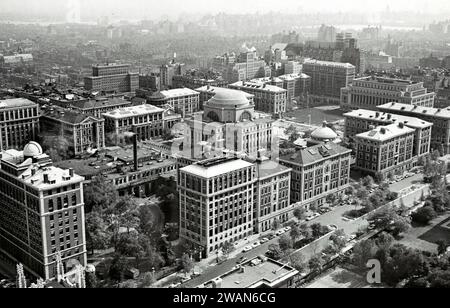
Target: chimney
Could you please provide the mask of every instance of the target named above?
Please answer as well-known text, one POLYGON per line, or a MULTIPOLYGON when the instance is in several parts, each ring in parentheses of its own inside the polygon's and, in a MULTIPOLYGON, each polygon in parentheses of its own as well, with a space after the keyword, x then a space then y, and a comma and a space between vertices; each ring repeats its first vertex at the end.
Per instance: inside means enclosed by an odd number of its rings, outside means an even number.
POLYGON ((33 177, 36 173, 36 170, 37 169, 33 168, 31 170, 31 174, 33 177))
POLYGON ((399 121, 398 126, 399 128, 403 129, 404 127, 404 123, 400 122, 399 121))
POLYGON ((137 146, 138 141, 137 140, 138 138, 136 133, 134 133, 133 138, 133 146, 134 164, 134 171, 138 171, 138 144, 137 146))
POLYGON ((376 116, 375 114, 376 118, 378 118, 380 114, 379 112, 376 112, 376 116))
POLYGON ((43 175, 43 179, 45 184, 49 183, 49 177, 48 173, 44 173, 43 175))
POLYGON ((385 128, 381 128, 380 131, 381 134, 385 134, 386 133, 386 129, 385 128))
POLYGON ((392 118, 392 114, 388 114, 387 117, 388 121, 389 120, 392 118))
POLYGON ((74 172, 73 168, 69 168, 69 176, 72 177, 74 176, 74 172))

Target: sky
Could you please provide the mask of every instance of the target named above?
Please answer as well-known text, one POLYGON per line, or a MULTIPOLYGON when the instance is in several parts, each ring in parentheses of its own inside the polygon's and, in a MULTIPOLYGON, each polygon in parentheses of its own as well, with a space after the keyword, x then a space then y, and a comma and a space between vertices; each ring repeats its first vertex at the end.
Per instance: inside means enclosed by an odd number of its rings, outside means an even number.
POLYGON ((420 11, 429 13, 446 11, 450 12, 450 0, 444 0, 280 0, 276 1, 272 0, 0 0, 0 11, 12 14, 19 14, 30 13, 34 15, 56 16, 69 15, 73 16, 75 11, 80 13, 82 19, 94 20, 102 16, 113 16, 117 18, 132 18, 136 19, 149 18, 158 18, 165 16, 176 19, 180 14, 213 13, 223 12, 232 13, 263 13, 271 11, 292 12, 303 12, 308 11, 321 12, 354 11, 359 12, 364 11, 368 12, 385 10, 389 6, 390 11, 420 11))

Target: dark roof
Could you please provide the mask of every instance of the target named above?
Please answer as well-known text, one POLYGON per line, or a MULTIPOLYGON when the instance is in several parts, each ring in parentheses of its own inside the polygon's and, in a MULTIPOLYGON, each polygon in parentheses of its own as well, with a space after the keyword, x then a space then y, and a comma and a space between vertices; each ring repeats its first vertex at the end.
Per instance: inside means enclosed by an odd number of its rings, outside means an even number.
POLYGON ((95 100, 91 100, 72 104, 74 108, 87 109, 92 109, 99 108, 107 106, 122 106, 131 105, 131 102, 118 98, 113 98, 99 101, 95 100))
POLYGON ((304 149, 300 149, 293 153, 280 156, 280 161, 283 161, 300 165, 308 165, 334 156, 341 155, 347 153, 351 153, 351 150, 344 147, 338 144, 330 142, 328 143, 320 144, 310 147, 304 149))
POLYGON ((99 121, 99 119, 73 111, 62 108, 58 108, 58 107, 53 106, 51 107, 43 108, 41 109, 42 111, 41 115, 48 118, 61 121, 73 124, 78 124, 83 122, 88 119, 91 119, 95 121, 99 121))

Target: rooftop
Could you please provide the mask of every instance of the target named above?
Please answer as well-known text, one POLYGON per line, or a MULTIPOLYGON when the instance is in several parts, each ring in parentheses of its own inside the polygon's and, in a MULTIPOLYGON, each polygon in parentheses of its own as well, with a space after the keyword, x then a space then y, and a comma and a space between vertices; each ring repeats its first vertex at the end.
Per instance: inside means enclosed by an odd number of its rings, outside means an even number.
POLYGON ((118 119, 127 118, 133 116, 146 115, 160 112, 164 112, 164 109, 159 108, 155 106, 147 104, 143 104, 145 105, 141 105, 123 108, 114 110, 103 114, 104 117, 108 117, 118 119))
POLYGON ((282 282, 298 274, 298 271, 291 267, 282 263, 263 257, 257 257, 234 268, 230 271, 220 276, 205 284, 205 287, 213 287, 213 280, 219 288, 254 288, 266 286, 273 287, 282 282))
POLYGON ((349 63, 344 63, 327 61, 323 61, 311 59, 307 59, 306 61, 305 59, 304 66, 305 64, 308 65, 308 64, 315 65, 332 67, 349 68, 355 68, 355 66, 349 63))
POLYGON ((272 160, 267 159, 257 163, 256 165, 257 169, 257 174, 259 179, 263 179, 269 177, 274 176, 278 174, 291 171, 291 169, 280 164, 272 160))
POLYGON ((218 158, 220 159, 215 159, 198 163, 182 168, 181 171, 204 178, 210 178, 227 173, 237 170, 253 166, 253 164, 249 162, 240 159, 232 158, 218 158))
POLYGON ((98 108, 107 107, 122 106, 131 105, 131 102, 120 98, 109 98, 111 99, 101 100, 96 100, 82 101, 78 103, 73 103, 72 106, 76 108, 85 109, 94 109, 98 108))
POLYGON ((362 109, 358 109, 344 114, 344 117, 351 117, 355 118, 364 119, 389 123, 398 123, 403 122, 406 126, 416 128, 425 128, 433 125, 432 123, 422 120, 418 118, 395 114, 380 112, 370 110, 362 109))
POLYGON ((317 145, 303 149, 298 150, 292 154, 288 154, 280 156, 279 160, 300 165, 308 165, 336 156, 351 153, 351 150, 344 147, 338 144, 327 142, 329 143, 321 144, 317 145))
POLYGON ((10 99, 0 100, 0 109, 15 108, 28 107, 32 107, 37 106, 37 104, 27 99, 23 98, 14 98, 10 99))
POLYGON ((407 112, 415 114, 418 116, 422 115, 423 116, 429 116, 442 118, 446 119, 450 119, 450 107, 442 109, 438 108, 428 107, 424 107, 407 104, 397 103, 393 102, 382 105, 376 107, 379 109, 382 110, 388 110, 393 112, 397 111, 402 112, 407 112))
POLYGON ((236 87, 248 89, 262 90, 263 91, 279 93, 287 92, 287 90, 273 85, 269 85, 262 82, 249 82, 239 81, 228 86, 232 87, 236 87))
POLYGON ((102 121, 99 119, 94 117, 70 110, 59 107, 52 106, 50 107, 41 107, 41 115, 45 117, 71 124, 79 124, 86 121, 86 120, 90 120, 95 122, 98 121, 102 121))
MULTIPOLYGON (((231 91, 235 91, 237 90, 228 89, 228 88, 209 86, 207 85, 196 89, 197 92, 206 92, 211 94, 215 94, 223 92, 231 91)), ((243 92, 244 95, 249 99, 253 98, 255 96, 252 94, 248 94, 250 93, 243 92)))
POLYGON ((370 131, 366 132, 356 135, 357 138, 366 139, 376 141, 383 141, 411 133, 414 133, 414 129, 408 127, 402 123, 394 124, 384 126, 380 126, 370 131))
POLYGON ((178 89, 173 89, 159 92, 167 98, 171 98, 185 96, 194 95, 198 95, 199 93, 199 92, 192 90, 188 88, 182 88, 178 89))

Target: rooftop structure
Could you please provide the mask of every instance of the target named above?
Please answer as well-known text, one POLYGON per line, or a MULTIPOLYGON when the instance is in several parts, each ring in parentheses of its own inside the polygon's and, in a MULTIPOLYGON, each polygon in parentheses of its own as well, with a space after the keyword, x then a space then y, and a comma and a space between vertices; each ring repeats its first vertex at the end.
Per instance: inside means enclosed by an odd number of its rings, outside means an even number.
POLYGON ((222 174, 228 173, 233 171, 252 166, 252 164, 246 161, 233 158, 223 158, 221 159, 215 159, 211 161, 204 161, 182 168, 181 170, 188 173, 204 178, 210 178, 218 176, 222 174))
POLYGON ((368 140, 377 141, 385 141, 391 139, 410 133, 414 133, 415 130, 406 126, 400 122, 401 123, 377 127, 370 131, 366 132, 356 135, 357 138, 363 138, 368 140))
POLYGON ((140 105, 117 109, 103 114, 104 117, 107 117, 117 119, 121 119, 130 117, 137 116, 149 115, 155 113, 162 112, 165 110, 163 109, 152 105, 146 104, 144 105, 140 105))

